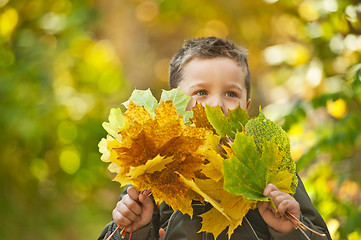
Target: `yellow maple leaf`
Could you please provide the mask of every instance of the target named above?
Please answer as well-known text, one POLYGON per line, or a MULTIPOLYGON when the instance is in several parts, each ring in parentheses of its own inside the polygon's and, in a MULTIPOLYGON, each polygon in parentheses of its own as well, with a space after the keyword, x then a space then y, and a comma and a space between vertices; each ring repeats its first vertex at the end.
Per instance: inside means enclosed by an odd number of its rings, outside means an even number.
POLYGON ((294 193, 290 187, 290 183, 292 183, 294 175, 295 174, 293 174, 286 170, 282 170, 282 171, 277 172, 276 176, 275 176, 273 181, 275 186, 281 191, 284 192, 291 194, 295 194, 294 193))
POLYGON ((190 180, 184 177, 180 174, 179 175, 180 177, 183 182, 190 187, 193 191, 197 193, 203 197, 205 201, 209 202, 212 206, 222 214, 223 214, 223 216, 229 220, 230 220, 228 216, 224 211, 221 205, 214 199, 207 195, 209 194, 203 191, 197 186, 193 180, 190 180))
POLYGON ((256 201, 250 200, 242 196, 238 196, 231 194, 223 189, 223 179, 220 181, 216 181, 212 179, 200 179, 196 178, 192 180, 187 179, 180 175, 182 181, 184 181, 194 192, 203 197, 204 200, 210 203, 214 207, 209 211, 200 215, 202 218, 202 227, 200 232, 204 231, 212 233, 216 237, 228 226, 228 237, 230 238, 236 228, 241 224, 244 217, 250 209, 254 209, 256 206, 256 201))
POLYGON ((203 150, 203 156, 204 154, 207 160, 207 161, 202 167, 202 168, 201 172, 207 177, 216 181, 218 181, 223 178, 222 168, 223 166, 223 158, 220 154, 220 149, 218 145, 220 138, 218 135, 208 135, 206 138, 208 144, 204 146, 203 150))
POLYGON ((205 128, 211 130, 215 135, 216 133, 216 131, 211 124, 208 119, 206 113, 205 109, 203 105, 197 103, 192 109, 193 113, 193 118, 190 119, 191 123, 195 124, 196 127, 205 128))
POLYGON ((177 114, 176 108, 172 101, 161 102, 158 107, 154 110, 155 114, 152 114, 143 107, 137 105, 130 101, 128 107, 128 111, 121 114, 124 121, 118 126, 114 126, 117 122, 110 123, 112 128, 112 135, 115 129, 119 130, 115 138, 109 137, 100 141, 99 146, 103 161, 111 162, 110 169, 118 173, 114 180, 119 182, 123 185, 128 184, 132 184, 140 191, 151 188, 156 202, 164 201, 174 209, 177 209, 192 216, 193 210, 191 206, 192 199, 201 199, 197 194, 191 191, 189 186, 180 178, 179 174, 188 179, 194 178, 196 173, 200 171, 209 151, 211 151, 206 139, 212 132, 204 128, 200 128, 195 126, 185 126, 182 119, 182 116, 177 114))
POLYGON ((228 236, 230 237, 235 229, 242 223, 243 218, 247 213, 250 209, 254 209, 256 206, 256 201, 249 200, 242 196, 237 196, 230 193, 223 189, 223 179, 217 182, 211 179, 201 180, 203 179, 195 179, 195 183, 200 190, 207 193, 208 196, 221 205, 223 212, 220 217, 219 213, 215 212, 216 208, 200 216, 203 218, 201 231, 211 232, 217 237, 228 225, 228 236), (217 223, 215 226, 214 219, 216 219, 223 224, 217 223), (216 227, 223 228, 221 229, 212 229, 216 227), (223 216, 227 214, 227 217, 223 216))
POLYGON ((130 169, 127 174, 128 177, 132 179, 136 179, 139 176, 143 174, 151 174, 155 172, 156 171, 160 171, 164 169, 166 164, 167 164, 173 161, 173 158, 171 157, 165 158, 158 155, 154 158, 152 159, 147 161, 146 164, 138 166, 139 167, 130 167, 130 169))
POLYGON ((221 213, 214 208, 211 209, 205 213, 200 215, 201 218, 202 216, 202 226, 199 232, 203 232, 203 231, 207 232, 211 232, 214 236, 215 238, 222 233, 222 232, 228 225, 229 227, 231 223, 232 222, 228 219, 221 213))

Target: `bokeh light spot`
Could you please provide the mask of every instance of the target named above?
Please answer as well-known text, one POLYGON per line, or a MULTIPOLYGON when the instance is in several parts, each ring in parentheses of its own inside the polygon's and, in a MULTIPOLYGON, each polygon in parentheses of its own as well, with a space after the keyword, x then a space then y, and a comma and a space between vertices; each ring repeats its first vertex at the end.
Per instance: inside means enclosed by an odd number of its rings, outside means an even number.
POLYGON ((8 2, 10 0, 0 0, 0 7, 1 7, 5 6, 8 2))
POLYGON ((339 220, 338 220, 334 218, 333 218, 327 221, 327 223, 328 229, 333 239, 335 238, 335 235, 337 231, 340 226, 340 224, 339 220))
POLYGON ((114 48, 113 47, 109 41, 101 40, 103 41, 99 41, 94 44, 89 44, 89 45, 84 54, 84 58, 85 60, 91 67, 103 69, 106 65, 112 62, 117 60, 115 54, 114 48))
POLYGON ((350 63, 349 62, 348 58, 347 58, 343 56, 337 56, 332 62, 332 67, 336 74, 337 73, 341 73, 339 74, 345 73, 350 63))
POLYGON ((279 0, 262 0, 265 2, 269 4, 272 4, 277 2, 279 0))
POLYGON ((277 65, 283 62, 285 59, 283 48, 283 46, 281 45, 274 45, 276 46, 271 46, 266 48, 263 52, 263 56, 265 61, 270 65, 277 65))
POLYGON ((347 19, 352 22, 356 22, 358 21, 357 14, 357 9, 358 7, 356 6, 350 5, 346 7, 345 12, 347 16, 347 19))
POLYGON ((350 240, 360 240, 361 238, 361 234, 356 231, 353 232, 349 234, 348 233, 347 239, 350 240))
POLYGON ((158 5, 155 3, 151 1, 145 1, 141 3, 136 7, 136 18, 140 21, 147 22, 151 21, 158 15, 159 11, 158 5))
POLYGON ((80 166, 80 157, 78 151, 71 149, 66 149, 68 150, 63 150, 60 155, 60 158, 59 163, 62 170, 67 173, 71 175, 78 171, 78 170, 80 166))
POLYGON ((15 9, 11 8, 7 8, 0 16, 0 34, 4 36, 10 36, 16 26, 18 22, 18 13, 15 9))
POLYGON ((291 155, 292 159, 296 162, 301 158, 305 151, 303 147, 304 146, 299 145, 297 146, 293 146, 292 149, 291 155))
POLYGON ((320 24, 316 22, 312 22, 308 24, 307 25, 307 29, 308 35, 312 38, 317 38, 322 36, 323 34, 323 30, 320 24))
POLYGON ((41 181, 47 178, 49 173, 49 171, 47 163, 42 159, 36 158, 38 159, 34 159, 31 163, 30 170, 34 177, 41 181))
POLYGON ((332 116, 339 119, 344 118, 347 112, 347 106, 346 102, 342 99, 341 98, 334 101, 330 99, 327 101, 326 105, 328 113, 332 116))
POLYGON ((292 66, 300 65, 304 64, 308 62, 310 57, 310 53, 308 49, 308 48, 303 45, 299 44, 290 44, 292 45, 288 46, 288 49, 285 54, 286 54, 286 60, 289 65, 294 65, 292 66))
POLYGON ((329 43, 329 44, 331 51, 337 54, 341 54, 343 52, 344 48, 344 43, 343 38, 341 34, 337 34, 333 36, 329 43))
POLYGON ((316 21, 319 17, 319 13, 312 1, 304 1, 299 5, 298 10, 299 15, 304 19, 308 21, 316 21))
POLYGON ((222 37, 224 38, 228 36, 229 32, 228 27, 222 21, 218 20, 212 20, 208 22, 207 22, 205 27, 199 30, 198 34, 197 35, 201 37, 210 36, 215 36, 222 37))
POLYGON ((352 51, 354 51, 358 50, 357 47, 357 41, 358 37, 355 37, 357 36, 353 34, 349 34, 345 37, 344 42, 344 46, 348 49, 352 51))
POLYGON ((323 9, 329 12, 333 12, 337 11, 338 7, 338 4, 336 0, 324 0, 322 1, 323 9))
POLYGON ((356 201, 361 199, 360 188, 360 186, 354 181, 347 179, 341 185, 337 193, 337 197, 342 200, 345 201, 356 201))
POLYGON ((279 45, 270 46, 263 51, 263 56, 266 62, 270 65, 277 65, 282 63, 283 62, 287 62, 288 64, 293 66, 298 65, 304 64, 308 62, 310 58, 310 53, 308 48, 300 44, 290 43, 289 44, 279 45))
POLYGON ((40 22, 40 26, 49 33, 51 34, 55 34, 61 32, 66 26, 66 16, 63 14, 59 14, 51 12, 47 12, 49 13, 44 14, 41 19, 40 22))
POLYGON ((320 60, 314 59, 310 64, 310 66, 306 74, 306 78, 308 83, 314 88, 320 85, 321 81, 322 81, 323 73, 322 63, 320 60))

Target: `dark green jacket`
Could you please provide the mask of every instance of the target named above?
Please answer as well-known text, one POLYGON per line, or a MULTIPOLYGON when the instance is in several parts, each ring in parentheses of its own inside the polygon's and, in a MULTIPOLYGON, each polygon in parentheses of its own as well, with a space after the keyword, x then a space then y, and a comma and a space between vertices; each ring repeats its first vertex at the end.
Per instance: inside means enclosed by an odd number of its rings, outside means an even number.
MULTIPOLYGON (((136 240, 140 239, 149 240, 159 239, 158 233, 159 228, 163 228, 167 231, 164 240, 214 240, 213 235, 205 232, 197 233, 201 228, 201 218, 197 216, 211 209, 212 205, 195 202, 192 203, 194 211, 193 219, 188 215, 178 211, 174 212, 164 201, 159 208, 155 208, 151 223, 133 233, 131 239, 136 240)), ((271 239, 306 240, 305 236, 298 230, 294 230, 285 234, 280 233, 274 230, 266 224, 257 209, 249 211, 243 220, 242 225, 236 228, 230 239, 233 240, 261 239, 266 240, 271 239)), ((331 240, 326 224, 318 212, 314 207, 306 191, 300 178, 298 177, 299 182, 294 197, 299 202, 301 210, 301 221, 313 230, 327 234, 327 237, 321 237, 308 231, 306 231, 309 238, 313 240, 331 240)), ((104 229, 97 240, 106 240, 109 235, 116 229, 116 225, 112 220, 104 229)), ((227 240, 226 229, 215 240, 227 240)), ((119 231, 111 239, 122 240, 119 231)), ((125 239, 129 239, 129 235, 126 235, 125 239)), ((125 190, 121 197, 127 192, 125 190)))

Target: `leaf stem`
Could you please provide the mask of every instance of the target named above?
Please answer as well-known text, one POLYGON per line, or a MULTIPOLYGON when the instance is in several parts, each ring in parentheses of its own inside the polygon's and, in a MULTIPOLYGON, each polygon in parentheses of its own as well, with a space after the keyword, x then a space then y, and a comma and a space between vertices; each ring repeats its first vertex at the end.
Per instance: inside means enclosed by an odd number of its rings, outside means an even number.
POLYGON ((287 215, 286 214, 287 219, 294 225, 295 229, 299 229, 303 235, 304 235, 307 240, 311 240, 310 239, 302 228, 298 227, 298 225, 292 218, 287 215))
MULTIPOLYGON (((296 217, 288 211, 286 211, 286 215, 288 219, 289 220, 295 225, 297 225, 301 231, 302 231, 304 235, 305 234, 303 230, 308 230, 320 236, 325 237, 326 237, 326 234, 322 233, 320 233, 310 228, 303 223, 296 217)), ((307 238, 309 239, 308 236, 307 238)))

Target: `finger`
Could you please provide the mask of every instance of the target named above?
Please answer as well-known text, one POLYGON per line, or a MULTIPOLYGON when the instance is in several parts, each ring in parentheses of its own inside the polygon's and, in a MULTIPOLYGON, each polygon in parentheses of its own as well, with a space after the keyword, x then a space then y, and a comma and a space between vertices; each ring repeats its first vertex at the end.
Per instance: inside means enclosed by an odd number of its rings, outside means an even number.
POLYGON ((297 218, 299 219, 300 217, 300 206, 298 202, 292 197, 290 197, 290 198, 283 201, 279 204, 278 209, 278 210, 282 216, 286 214, 286 212, 290 212, 292 214, 297 218))
POLYGON ((269 195, 269 196, 272 200, 274 204, 276 207, 277 209, 278 207, 278 206, 281 202, 291 198, 291 196, 289 194, 281 192, 282 191, 277 190, 276 191, 272 191, 269 195))
POLYGON ((258 210, 262 217, 271 217, 279 218, 280 216, 276 209, 272 206, 271 206, 270 202, 259 202, 257 206, 258 206, 258 210))
POLYGON ((122 215, 121 212, 120 212, 115 209, 114 209, 112 214, 113 218, 113 220, 120 228, 124 228, 124 226, 127 226, 131 224, 132 222, 132 221, 122 215))
POLYGON ((263 192, 263 195, 266 197, 268 197, 271 192, 275 190, 278 190, 278 188, 274 185, 270 183, 271 184, 268 184, 265 188, 263 192))
POLYGON ((288 199, 283 201, 278 205, 278 211, 281 216, 284 216, 286 211, 292 206, 292 201, 288 199))
MULTIPOLYGON (((138 220, 139 218, 139 214, 137 214, 130 209, 123 200, 122 200, 118 209, 121 215, 126 218, 132 222, 138 220)), ((134 200, 130 200, 134 202, 134 204, 137 204, 134 200)))
POLYGON ((137 201, 138 200, 139 194, 137 190, 134 186, 130 186, 127 190, 128 195, 132 198, 132 199, 137 201))
POLYGON ((151 198, 148 196, 144 194, 140 194, 139 199, 140 202, 142 206, 142 216, 143 220, 147 221, 147 219, 151 219, 153 215, 154 205, 154 204, 151 198))
POLYGON ((159 235, 161 240, 163 240, 166 232, 165 231, 163 228, 160 228, 159 231, 159 235))
POLYGON ((149 208, 147 207, 152 206, 153 208, 153 203, 152 199, 148 196, 144 194, 139 194, 139 202, 142 204, 143 208, 149 208))
POLYGON ((135 215, 139 215, 141 214, 142 208, 139 203, 140 202, 133 200, 128 194, 124 196, 121 202, 125 205, 126 205, 128 209, 134 213, 135 215))

